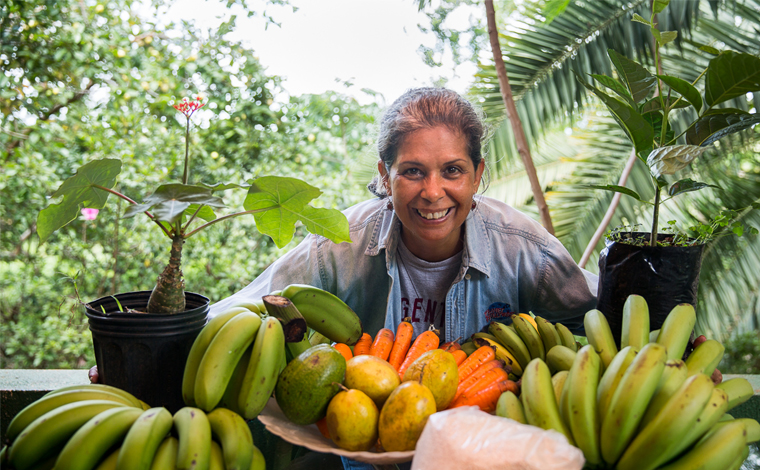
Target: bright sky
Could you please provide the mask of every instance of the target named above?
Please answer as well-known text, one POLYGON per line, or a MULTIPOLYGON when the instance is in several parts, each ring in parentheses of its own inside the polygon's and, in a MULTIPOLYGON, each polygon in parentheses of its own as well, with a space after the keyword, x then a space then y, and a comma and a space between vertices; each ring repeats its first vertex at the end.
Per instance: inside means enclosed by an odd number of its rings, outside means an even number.
MULTIPOLYGON (((444 57, 444 67, 432 68, 426 65, 417 49, 422 43, 431 48, 436 43, 432 34, 426 35, 419 31, 418 24, 428 25, 429 21, 423 13, 417 12, 417 0, 290 0, 291 5, 299 8, 294 14, 291 7, 270 6, 266 9, 282 27, 271 25, 265 30, 262 17, 246 18, 244 14, 237 15, 237 29, 230 37, 251 47, 269 74, 284 77, 284 87, 290 94, 318 93, 333 89, 351 95, 364 104, 375 100, 360 90, 366 87, 383 95, 386 103, 390 103, 408 88, 431 84, 439 77, 449 78, 447 86, 461 93, 467 89, 476 67, 470 63, 453 70, 452 61, 444 57), (353 86, 346 88, 343 82, 351 82, 353 86)), ((201 29, 215 27, 228 17, 228 10, 217 0, 180 0, 173 5, 168 14, 172 18, 193 19, 201 29)), ((460 6, 447 22, 457 27, 464 27, 472 10, 460 6)))

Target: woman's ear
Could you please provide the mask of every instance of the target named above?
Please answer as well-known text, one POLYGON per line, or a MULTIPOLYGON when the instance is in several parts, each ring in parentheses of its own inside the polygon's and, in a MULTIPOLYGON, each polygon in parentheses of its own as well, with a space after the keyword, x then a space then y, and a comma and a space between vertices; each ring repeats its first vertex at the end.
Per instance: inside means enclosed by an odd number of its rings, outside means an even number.
POLYGON ((388 180, 389 176, 385 166, 382 160, 378 160, 377 165, 380 176, 380 184, 385 188, 387 195, 391 195, 390 189, 390 185, 388 180))
POLYGON ((482 178, 485 168, 485 160, 483 159, 482 158, 476 170, 475 175, 475 194, 479 190, 479 186, 482 180, 482 178))

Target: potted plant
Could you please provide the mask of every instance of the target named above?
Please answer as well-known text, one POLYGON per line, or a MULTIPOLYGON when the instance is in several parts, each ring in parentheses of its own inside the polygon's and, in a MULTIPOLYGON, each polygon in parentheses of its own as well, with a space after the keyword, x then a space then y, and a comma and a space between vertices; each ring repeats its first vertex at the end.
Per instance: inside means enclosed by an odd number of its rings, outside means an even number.
MULTIPOLYGON (((724 210, 712 220, 691 229, 691 234, 680 233, 670 220, 668 230, 660 232, 660 208, 662 203, 679 195, 714 185, 686 178, 676 179, 674 175, 710 149, 720 139, 760 123, 760 113, 750 114, 739 109, 718 106, 732 99, 760 90, 760 58, 744 53, 717 50, 704 45, 700 49, 714 57, 693 83, 665 73, 654 74, 635 61, 609 50, 609 57, 618 76, 591 75, 597 82, 612 92, 605 91, 577 76, 578 80, 604 103, 633 144, 638 158, 648 166, 654 191, 654 201, 646 200, 632 189, 617 185, 595 186, 591 187, 625 194, 652 206, 652 223, 648 232, 636 232, 634 227, 613 230, 607 234, 607 245, 600 254, 599 269, 598 309, 606 315, 618 342, 623 306, 629 294, 644 296, 649 306, 651 330, 658 329, 669 312, 677 304, 686 302, 695 305, 703 247, 712 239, 726 233, 742 234, 742 223, 733 218, 739 211, 724 210), (676 110, 688 117, 690 109, 697 115, 676 136, 670 116, 676 110), (696 88, 704 77, 701 92, 696 88)), ((668 5, 669 0, 655 0, 650 21, 634 13, 633 21, 648 25, 655 41, 655 63, 659 63, 659 47, 675 40, 677 33, 672 31, 658 31, 654 17, 668 5)))
POLYGON ((181 181, 159 185, 141 204, 116 190, 117 177, 121 170, 121 160, 107 158, 91 161, 77 169, 75 174, 64 181, 52 197, 63 200, 40 211, 37 221, 37 229, 41 242, 45 242, 54 232, 74 220, 82 208, 102 209, 111 194, 130 203, 123 216, 127 218, 143 213, 166 237, 170 244, 169 258, 152 291, 124 293, 105 297, 84 304, 92 336, 100 382, 127 390, 152 406, 164 406, 173 411, 182 407, 181 386, 184 364, 195 337, 205 324, 209 306, 209 298, 186 291, 181 267, 183 244, 198 232, 224 220, 245 215, 253 215, 258 231, 271 237, 278 247, 283 247, 293 238, 296 222, 300 220, 309 232, 324 236, 335 242, 350 241, 347 220, 339 210, 313 207, 308 203, 321 194, 320 190, 298 179, 272 176, 263 176, 244 184, 190 184, 189 133, 193 114, 204 106, 203 98, 185 99, 174 106, 186 119, 184 169, 181 181), (247 191, 242 210, 217 217, 215 211, 226 207, 223 200, 215 194, 228 189, 247 191))

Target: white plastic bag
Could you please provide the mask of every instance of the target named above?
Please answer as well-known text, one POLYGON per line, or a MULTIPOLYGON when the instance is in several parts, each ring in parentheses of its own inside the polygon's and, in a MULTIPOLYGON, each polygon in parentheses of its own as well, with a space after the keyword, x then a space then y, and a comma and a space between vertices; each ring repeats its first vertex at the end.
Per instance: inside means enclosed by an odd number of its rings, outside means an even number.
POLYGON ((430 416, 417 444, 411 470, 422 470, 466 469, 471 470, 581 470, 585 461, 581 450, 569 444, 565 436, 558 432, 545 430, 486 413, 475 407, 461 407, 436 413, 430 416))

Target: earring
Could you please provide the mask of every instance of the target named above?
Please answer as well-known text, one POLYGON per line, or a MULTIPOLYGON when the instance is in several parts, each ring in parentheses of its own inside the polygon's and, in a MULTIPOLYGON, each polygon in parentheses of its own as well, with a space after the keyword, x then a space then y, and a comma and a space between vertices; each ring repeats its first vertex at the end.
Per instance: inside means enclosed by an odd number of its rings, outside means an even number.
POLYGON ((471 211, 476 209, 477 205, 477 203, 473 200, 472 204, 471 205, 471 211))
POLYGON ((390 211, 393 211, 394 209, 392 200, 389 198, 387 203, 386 205, 386 209, 390 211))

